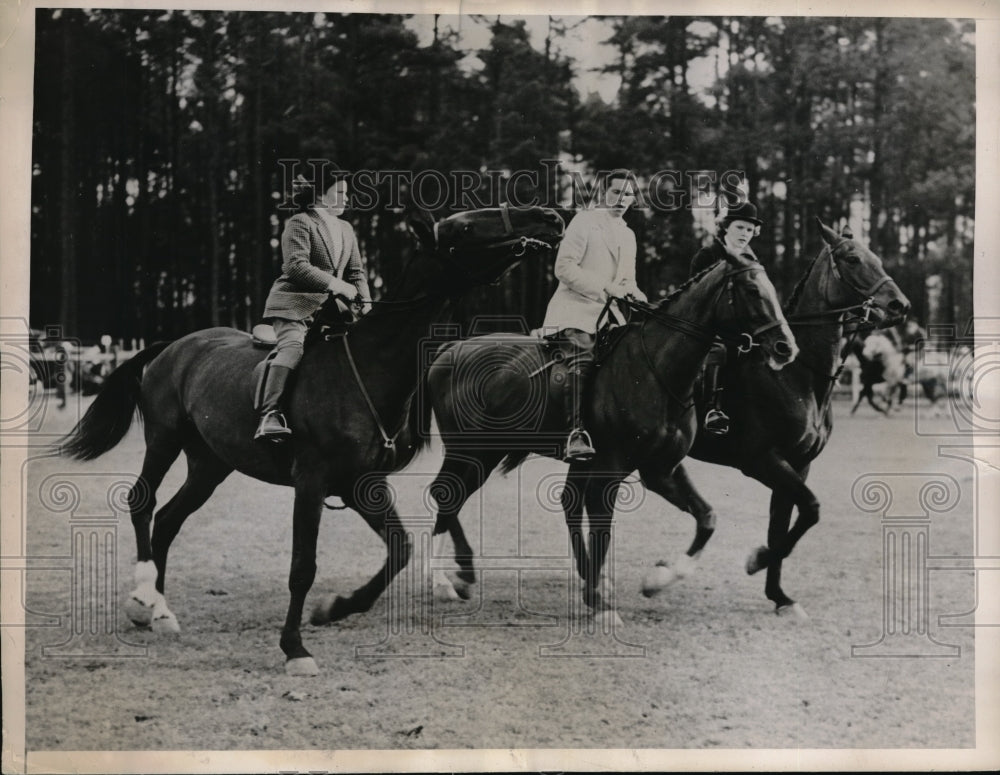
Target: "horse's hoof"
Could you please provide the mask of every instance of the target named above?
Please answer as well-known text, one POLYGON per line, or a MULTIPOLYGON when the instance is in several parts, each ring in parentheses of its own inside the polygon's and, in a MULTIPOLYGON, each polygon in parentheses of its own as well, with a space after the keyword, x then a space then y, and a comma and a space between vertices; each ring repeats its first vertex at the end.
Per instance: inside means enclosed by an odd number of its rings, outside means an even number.
POLYGON ((177 618, 171 613, 159 615, 153 618, 151 624, 152 631, 156 633, 163 634, 179 633, 181 630, 177 618))
POLYGON ((751 552, 746 562, 745 568, 748 575, 752 575, 767 567, 769 550, 766 546, 761 546, 751 552))
POLYGON ((126 614, 130 621, 138 627, 146 628, 151 625, 153 618, 153 606, 138 598, 132 595, 126 602, 124 608, 126 614))
POLYGON ((686 554, 679 557, 674 564, 674 569, 677 579, 683 579, 692 573, 696 567, 696 562, 694 558, 686 554))
POLYGON ((453 589, 460 600, 467 601, 472 599, 474 586, 459 579, 453 586, 453 589))
POLYGON ((315 626, 323 626, 329 624, 332 620, 331 613, 338 598, 336 595, 329 595, 323 601, 316 604, 311 611, 310 619, 310 623, 315 626))
POLYGON ((434 599, 438 601, 452 601, 462 599, 454 586, 449 582, 442 582, 434 585, 434 599))
POLYGON ((644 576, 641 589, 641 593, 648 598, 657 595, 679 578, 679 576, 674 568, 666 565, 658 564, 644 576))
POLYGON ((305 657, 286 660, 285 671, 288 676, 315 676, 319 674, 319 670, 314 658, 310 657, 305 657))
POLYGON ((624 622, 618 614, 616 610, 612 609, 600 609, 593 614, 596 621, 600 623, 603 629, 611 631, 618 629, 624 629, 625 625, 624 622))
POLYGON ((809 621, 809 617, 802 606, 797 603, 793 603, 789 605, 776 606, 775 612, 779 617, 792 619, 793 621, 804 622, 809 621))

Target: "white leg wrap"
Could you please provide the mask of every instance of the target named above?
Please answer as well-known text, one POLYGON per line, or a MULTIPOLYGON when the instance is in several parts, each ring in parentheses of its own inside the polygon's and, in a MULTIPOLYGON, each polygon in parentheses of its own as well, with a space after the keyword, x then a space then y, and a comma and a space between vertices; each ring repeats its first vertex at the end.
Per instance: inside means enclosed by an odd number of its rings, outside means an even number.
POLYGON ((165 599, 161 594, 153 607, 151 626, 154 632, 179 632, 180 628, 176 618, 167 606, 165 599))
POLYGON ((136 564, 134 572, 134 577, 137 587, 141 587, 147 584, 151 586, 155 585, 157 577, 157 571, 154 561, 143 561, 136 564))

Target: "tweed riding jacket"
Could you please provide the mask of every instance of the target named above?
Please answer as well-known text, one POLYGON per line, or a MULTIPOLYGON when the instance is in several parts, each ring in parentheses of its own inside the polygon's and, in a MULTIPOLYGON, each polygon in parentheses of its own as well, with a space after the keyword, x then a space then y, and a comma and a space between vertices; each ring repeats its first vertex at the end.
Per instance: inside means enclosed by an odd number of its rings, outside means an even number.
POLYGON ((281 274, 273 284, 266 301, 263 317, 266 321, 277 317, 288 320, 303 320, 313 315, 327 298, 327 289, 332 277, 338 277, 353 285, 364 300, 370 300, 370 292, 356 237, 350 224, 339 219, 325 219, 313 210, 291 216, 285 225, 281 240, 283 261, 281 274))

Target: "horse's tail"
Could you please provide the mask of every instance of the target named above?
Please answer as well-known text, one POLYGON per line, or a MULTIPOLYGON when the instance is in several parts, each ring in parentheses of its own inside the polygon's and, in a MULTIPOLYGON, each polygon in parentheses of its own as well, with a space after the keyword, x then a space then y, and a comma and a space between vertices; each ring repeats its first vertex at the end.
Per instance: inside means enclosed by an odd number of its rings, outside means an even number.
POLYGON ((504 476, 518 467, 530 455, 530 451, 520 450, 519 451, 508 453, 503 459, 500 464, 499 469, 504 476))
POLYGON ((61 454, 77 460, 93 460, 116 446, 128 432, 135 414, 142 414, 140 403, 142 370, 168 346, 170 342, 156 342, 135 355, 108 376, 95 399, 75 427, 60 443, 61 454))

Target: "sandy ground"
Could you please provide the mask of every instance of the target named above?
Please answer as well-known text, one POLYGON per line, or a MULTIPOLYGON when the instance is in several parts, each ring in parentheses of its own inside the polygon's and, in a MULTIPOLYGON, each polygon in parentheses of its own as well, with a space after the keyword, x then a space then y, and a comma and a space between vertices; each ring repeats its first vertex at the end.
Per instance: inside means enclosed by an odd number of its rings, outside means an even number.
MULTIPOLYGON (((930 571, 927 582, 906 581, 927 594, 930 634, 908 640, 915 650, 948 651, 930 641, 953 646, 951 656, 891 658, 852 657, 852 647, 877 642, 883 633, 883 527, 880 515, 863 512, 851 499, 852 486, 863 474, 951 475, 960 492, 952 509, 931 515, 928 550, 933 557, 968 556, 973 540, 973 469, 966 462, 938 457, 938 437, 915 434, 913 410, 883 419, 864 406, 853 419, 839 402, 834 437, 809 480, 823 503, 822 519, 785 564, 784 587, 810 614, 808 623, 775 616, 763 593, 764 574, 748 577, 742 567, 749 550, 765 541, 767 496, 763 487, 734 471, 689 461, 691 476, 719 512, 719 528, 694 573, 654 600, 640 595, 641 575, 659 559, 674 560, 693 535, 693 521, 657 497, 635 488, 617 518, 612 573, 624 627, 607 634, 579 612, 579 585, 572 571, 563 521, 549 494, 566 467, 534 458, 507 478, 494 477, 461 517, 486 569, 472 601, 437 602, 422 583, 434 558, 423 542, 429 527, 423 494, 440 454, 432 449, 394 480, 401 511, 418 536, 415 560, 371 612, 330 627, 304 626, 303 636, 323 672, 315 679, 285 677, 278 639, 287 601, 292 492, 233 475, 186 525, 172 547, 166 595, 183 631, 169 637, 134 628, 117 605, 130 589, 135 551, 130 521, 107 491, 138 472, 143 446, 137 427, 115 451, 89 464, 73 463, 39 453, 24 469, 27 550, 36 560, 27 574, 26 724, 28 750, 534 748, 955 748, 975 745, 973 629, 941 626, 938 616, 968 612, 976 605, 971 571, 930 571), (73 536, 96 534, 110 538, 98 572, 74 562, 73 536), (72 481, 81 500, 67 512, 59 482, 72 481), (94 602, 106 568, 111 570, 105 605, 94 602)), ((381 541, 352 512, 327 512, 321 525, 319 571, 307 606, 323 596, 356 588, 381 566, 381 541)), ((45 417, 48 431, 69 429, 73 409, 45 417)), ((161 504, 184 477, 178 462, 161 491, 161 504)), ((922 426, 948 432, 948 419, 929 419, 922 426)), ((918 478, 895 477, 896 487, 919 487, 918 478)))

